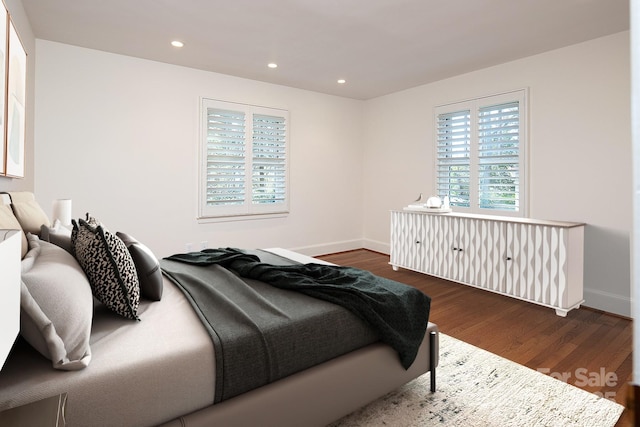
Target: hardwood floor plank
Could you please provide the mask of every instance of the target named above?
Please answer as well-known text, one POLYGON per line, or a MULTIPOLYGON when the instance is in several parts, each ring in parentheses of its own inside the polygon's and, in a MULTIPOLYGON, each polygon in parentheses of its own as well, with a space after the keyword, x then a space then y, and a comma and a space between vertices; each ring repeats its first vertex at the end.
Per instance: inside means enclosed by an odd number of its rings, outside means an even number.
MULTIPOLYGON (((363 249, 318 257, 326 261, 368 270, 380 276, 401 282, 420 289, 432 298, 430 320, 438 325, 442 332, 535 370, 542 369, 556 377, 564 376, 567 382, 590 392, 597 392, 621 404, 626 405, 627 385, 632 379, 632 320, 626 318, 586 308, 571 310, 565 318, 556 315, 555 310, 449 281, 406 270, 392 271, 387 255, 363 249), (617 379, 605 378, 609 372, 617 379)), ((626 410, 617 427, 633 425, 630 412, 626 410)))

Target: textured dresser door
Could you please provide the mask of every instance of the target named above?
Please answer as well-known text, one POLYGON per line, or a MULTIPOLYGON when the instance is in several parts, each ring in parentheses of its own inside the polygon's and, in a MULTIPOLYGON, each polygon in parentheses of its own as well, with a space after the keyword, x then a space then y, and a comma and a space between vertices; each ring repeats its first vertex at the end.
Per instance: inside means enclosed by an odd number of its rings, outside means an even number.
POLYGON ((468 223, 467 230, 469 234, 469 260, 467 268, 468 270, 464 283, 497 292, 502 292, 504 288, 505 267, 503 262, 505 250, 507 243, 505 237, 504 224, 499 222, 481 219, 469 218, 468 223))
POLYGON ((451 280, 464 283, 469 283, 468 274, 469 259, 474 256, 474 249, 472 248, 473 240, 470 229, 472 224, 467 218, 448 217, 440 216, 443 220, 443 226, 446 228, 448 236, 447 240, 448 264, 447 274, 442 276, 451 280))
POLYGON ((426 272, 425 267, 426 263, 425 254, 427 247, 425 240, 427 231, 426 228, 427 224, 425 215, 410 213, 397 212, 391 212, 391 255, 390 262, 395 268, 400 267, 421 272, 426 272))
POLYGON ((504 294, 556 308, 559 315, 565 315, 568 310, 580 304, 583 298, 582 287, 583 274, 582 269, 583 227, 570 228, 530 224, 506 223, 505 287, 504 294))

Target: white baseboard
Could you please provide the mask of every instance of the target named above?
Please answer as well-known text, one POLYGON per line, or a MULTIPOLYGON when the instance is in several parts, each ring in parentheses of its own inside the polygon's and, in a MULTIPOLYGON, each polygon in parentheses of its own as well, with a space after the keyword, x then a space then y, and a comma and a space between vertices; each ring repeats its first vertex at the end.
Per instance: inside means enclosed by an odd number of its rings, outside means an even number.
POLYGON ((584 288, 584 297, 585 299, 584 306, 623 316, 627 317, 631 317, 631 299, 627 297, 602 291, 598 290, 588 289, 584 288))
POLYGON ((388 243, 373 240, 369 239, 363 239, 363 248, 388 255, 390 254, 390 244, 388 243))
POLYGON ((288 248, 288 249, 301 254, 309 256, 318 256, 342 252, 360 249, 366 249, 389 255, 390 251, 390 244, 388 243, 367 239, 358 239, 346 241, 336 242, 293 248, 288 248))

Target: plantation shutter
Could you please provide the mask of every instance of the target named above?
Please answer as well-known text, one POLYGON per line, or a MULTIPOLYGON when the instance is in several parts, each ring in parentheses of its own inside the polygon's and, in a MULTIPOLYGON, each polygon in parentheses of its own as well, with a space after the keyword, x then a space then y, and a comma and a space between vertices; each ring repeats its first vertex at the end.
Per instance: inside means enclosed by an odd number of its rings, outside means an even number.
POLYGON ((281 204, 285 202, 286 196, 286 125, 284 117, 271 116, 255 114, 253 118, 253 138, 252 187, 252 203, 257 204, 281 204))
POLYGON ((513 91, 435 107, 435 122, 436 134, 435 141, 436 153, 435 184, 436 194, 441 197, 449 196, 451 206, 462 212, 484 214, 498 214, 508 216, 527 216, 526 192, 527 142, 526 103, 528 89, 513 91))
POLYGON ((470 163, 471 139, 471 114, 469 110, 455 111, 437 115, 437 175, 436 179, 437 193, 440 197, 449 196, 451 206, 470 207, 470 190, 471 186, 470 163))
POLYGON ((520 165, 520 114, 519 101, 497 105, 480 107, 478 111, 478 181, 479 207, 485 209, 519 211, 520 165))
POLYGON ((245 176, 246 172, 245 113, 238 111, 233 111, 208 108, 207 113, 206 162, 206 206, 215 206, 244 205, 246 198, 245 176))
POLYGON ((202 100, 203 139, 201 150, 201 178, 199 212, 200 218, 209 218, 288 213, 288 112, 283 110, 207 99, 202 100))

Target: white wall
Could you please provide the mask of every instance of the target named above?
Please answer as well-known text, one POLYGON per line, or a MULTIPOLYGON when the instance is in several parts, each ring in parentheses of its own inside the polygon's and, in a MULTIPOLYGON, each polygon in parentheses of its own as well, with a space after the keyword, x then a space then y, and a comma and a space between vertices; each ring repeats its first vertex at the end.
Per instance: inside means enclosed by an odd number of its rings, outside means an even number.
POLYGON ((529 87, 529 215, 534 218, 586 222, 585 237, 585 305, 630 316, 630 278, 631 186, 630 87, 629 32, 617 34, 389 95, 366 102, 364 125, 365 153, 364 173, 365 191, 364 214, 364 234, 366 247, 388 252, 389 232, 389 210, 401 208, 423 191, 425 195, 434 194, 434 107, 441 104, 529 87))
POLYGON ((102 221, 109 230, 128 232, 152 248, 159 257, 185 251, 185 243, 192 243, 195 251, 203 240, 211 247, 279 247, 292 248, 311 255, 362 247, 362 102, 228 76, 45 41, 37 40, 36 88, 36 197, 47 208, 55 198, 73 198, 73 217, 81 217, 88 211, 102 221), (204 97, 286 109, 290 111, 291 175, 291 214, 285 218, 201 224, 197 222, 199 97, 204 97))

